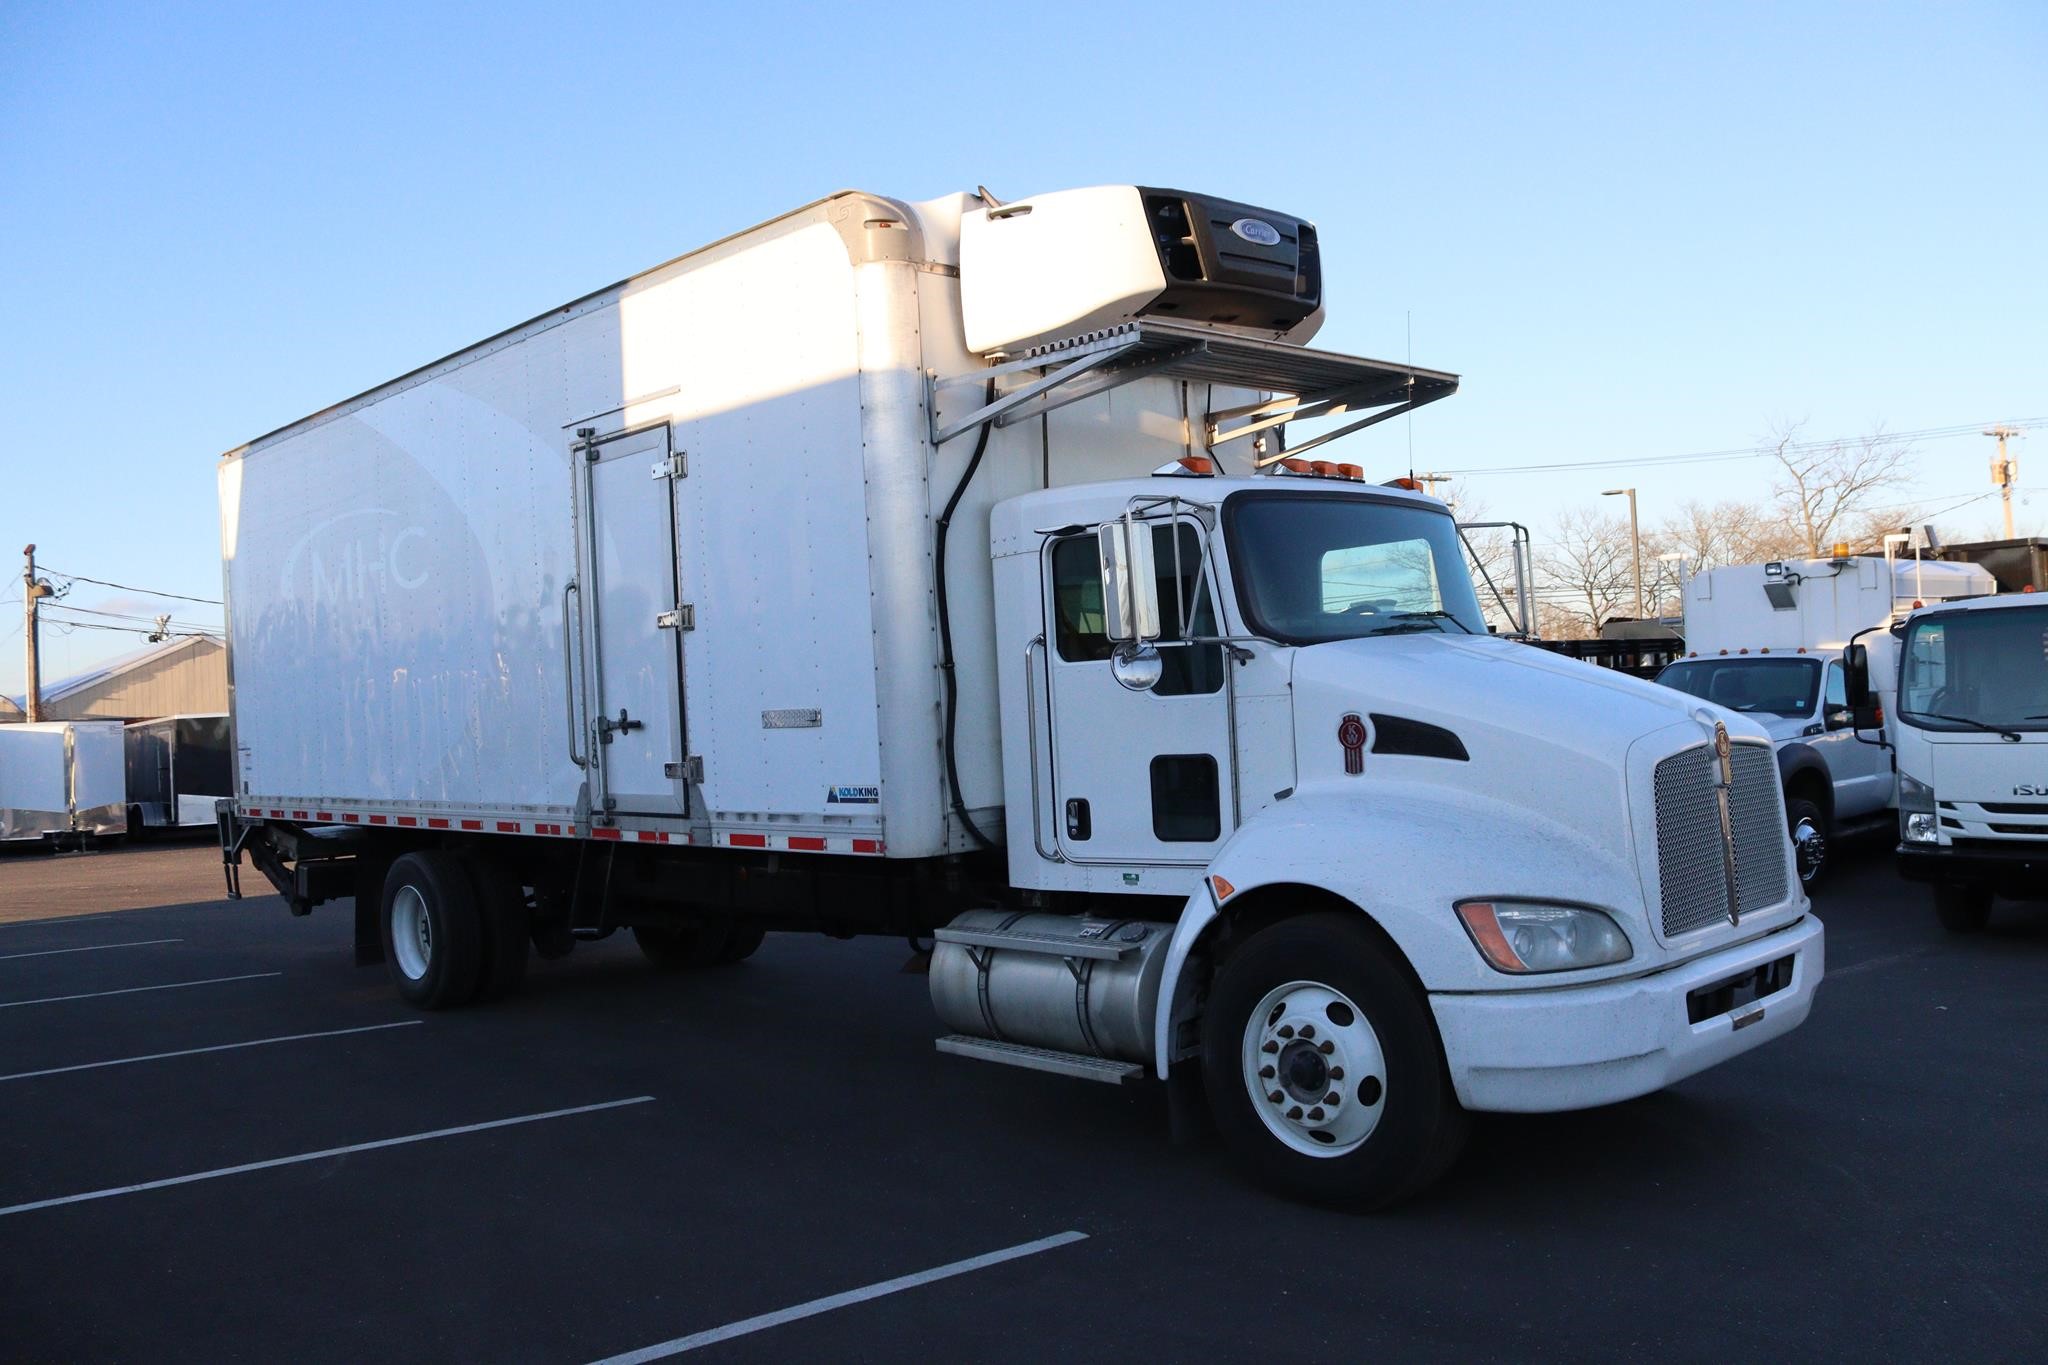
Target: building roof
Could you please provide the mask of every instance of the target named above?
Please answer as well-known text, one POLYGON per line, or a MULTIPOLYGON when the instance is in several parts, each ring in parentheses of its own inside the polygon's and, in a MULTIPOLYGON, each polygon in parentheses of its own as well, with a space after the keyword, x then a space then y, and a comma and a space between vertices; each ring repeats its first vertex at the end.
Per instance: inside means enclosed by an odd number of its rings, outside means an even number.
MULTIPOLYGON (((192 636, 171 641, 110 659, 94 668, 43 686, 41 700, 46 708, 66 697, 152 664, 168 662, 181 653, 188 653, 194 656, 225 649, 220 641, 204 636, 192 636)), ((14 697, 1 699, 18 711, 25 706, 25 693, 14 697)))

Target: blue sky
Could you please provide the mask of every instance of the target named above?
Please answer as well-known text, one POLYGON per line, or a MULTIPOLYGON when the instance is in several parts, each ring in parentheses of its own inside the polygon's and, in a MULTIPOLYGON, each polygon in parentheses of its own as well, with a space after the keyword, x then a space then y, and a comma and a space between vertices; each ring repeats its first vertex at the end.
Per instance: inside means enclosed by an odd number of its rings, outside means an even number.
MULTIPOLYGON (((59 570, 155 589, 218 597, 214 459, 223 449, 610 281, 846 184, 913 199, 984 184, 1003 197, 1084 184, 1138 182, 1210 191, 1316 218, 1324 235, 1331 319, 1316 344, 1385 357, 1413 359, 1466 376, 1454 399, 1349 444, 1374 477, 1420 468, 1479 468, 1741 448, 1787 418, 1819 436, 2048 416, 2048 184, 2047 7, 2030 4, 1609 6, 1160 5, 626 6, 129 6, 17 3, 0 12, 0 460, 0 549, 33 541, 59 570)), ((1646 524, 1686 497, 1757 497, 1765 468, 1740 462, 1472 477, 1490 511, 1539 524, 1619 483, 1639 486, 1646 524)), ((1922 444, 1910 493, 1940 507, 1988 490, 1989 441, 1973 437, 1922 444)), ((46 678, 141 644, 134 635, 47 632, 46 678)), ((2047 530, 2048 428, 2021 444, 2024 530, 2047 530)), ((0 691, 21 679, 18 571, 0 575, 0 691)), ((150 599, 81 582, 69 602, 143 612, 150 599)), ((1948 517, 1959 532, 1992 526, 1994 501, 1948 517)), ((162 602, 194 622, 208 609, 162 602)))

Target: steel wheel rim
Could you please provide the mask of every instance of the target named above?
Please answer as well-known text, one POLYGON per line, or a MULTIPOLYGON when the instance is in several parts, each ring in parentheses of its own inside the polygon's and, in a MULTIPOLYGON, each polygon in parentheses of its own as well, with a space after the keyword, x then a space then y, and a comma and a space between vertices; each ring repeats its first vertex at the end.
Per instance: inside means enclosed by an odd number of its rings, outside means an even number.
POLYGON ((418 981, 425 977, 432 961, 433 945, 432 923, 423 895, 414 887, 406 884, 394 895, 391 913, 391 938, 399 969, 409 980, 418 981))
POLYGON ((1383 1116, 1386 1093, 1385 1051, 1363 1011, 1342 992, 1322 983, 1295 980, 1268 991, 1248 1017, 1241 1046, 1241 1070, 1254 1110, 1270 1132, 1292 1151, 1316 1158, 1342 1157, 1368 1141, 1383 1116))
POLYGON ((1797 859, 1797 869, 1802 883, 1810 883, 1816 878, 1825 863, 1827 848, 1826 838, 1811 818, 1802 818, 1794 828, 1792 837, 1797 859))

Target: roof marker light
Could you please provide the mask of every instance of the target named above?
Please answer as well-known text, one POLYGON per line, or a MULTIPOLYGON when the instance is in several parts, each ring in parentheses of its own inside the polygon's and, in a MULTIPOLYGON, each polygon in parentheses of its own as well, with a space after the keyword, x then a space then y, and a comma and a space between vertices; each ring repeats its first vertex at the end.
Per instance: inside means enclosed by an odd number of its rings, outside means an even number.
POLYGON ((1278 461, 1280 468, 1290 473, 1300 475, 1313 473, 1310 461, 1295 457, 1287 457, 1278 461))
POLYGON ((1403 476, 1388 480, 1381 486, 1391 487, 1420 492, 1422 488, 1421 482, 1409 477, 1403 476))
POLYGON ((1342 463, 1337 466, 1339 475, 1345 479, 1362 481, 1364 476, 1362 467, 1356 464, 1342 463))

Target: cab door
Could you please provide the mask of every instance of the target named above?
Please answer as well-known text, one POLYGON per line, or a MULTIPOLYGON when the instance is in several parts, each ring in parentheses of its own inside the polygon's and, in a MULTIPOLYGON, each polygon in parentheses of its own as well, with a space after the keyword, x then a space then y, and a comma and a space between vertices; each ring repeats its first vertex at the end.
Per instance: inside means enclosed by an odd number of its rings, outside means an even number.
POLYGON ((1162 629, 1160 679, 1150 690, 1131 690, 1116 680, 1105 625, 1098 539, 1093 531, 1058 538, 1044 555, 1047 693, 1050 709, 1054 833, 1059 853, 1070 863, 1207 864, 1235 827, 1228 663, 1220 644, 1177 644, 1183 634, 1212 637, 1220 634, 1201 524, 1184 517, 1150 523, 1162 629))
POLYGON ((688 814, 683 765, 682 635, 687 615, 679 605, 674 475, 668 424, 579 440, 574 448, 581 575, 576 591, 581 600, 584 645, 580 683, 585 744, 582 759, 590 776, 592 810, 600 823, 618 816, 683 816, 688 814))
POLYGON ((1848 707, 1844 672, 1839 659, 1829 659, 1825 664, 1819 722, 1825 728, 1806 742, 1822 754, 1835 784, 1835 821, 1855 820, 1880 812, 1893 803, 1893 777, 1890 748, 1859 740, 1844 717, 1848 707))

